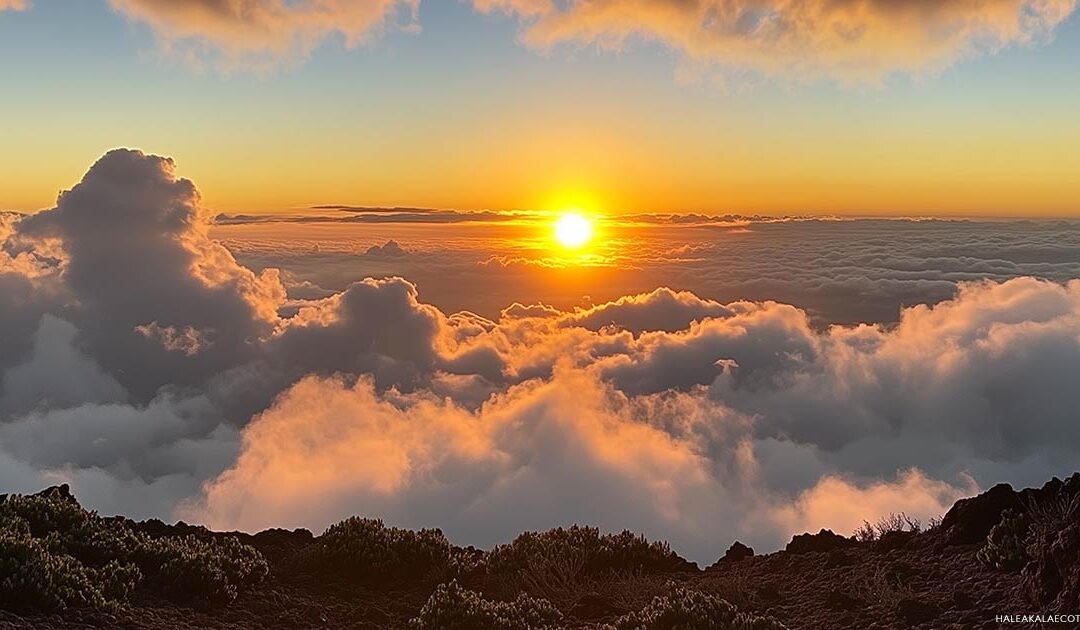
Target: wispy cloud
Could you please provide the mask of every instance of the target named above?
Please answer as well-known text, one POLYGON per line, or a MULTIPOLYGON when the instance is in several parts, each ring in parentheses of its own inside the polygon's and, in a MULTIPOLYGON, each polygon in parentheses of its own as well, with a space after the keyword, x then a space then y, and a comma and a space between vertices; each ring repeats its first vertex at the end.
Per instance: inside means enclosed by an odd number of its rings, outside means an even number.
POLYGON ((635 40, 658 42, 680 52, 689 68, 744 70, 802 80, 829 78, 848 83, 876 83, 892 72, 915 74, 937 71, 966 56, 996 52, 1008 46, 1042 41, 1073 12, 1077 0, 924 0, 905 2, 890 0, 813 0, 797 2, 782 0, 583 0, 565 3, 506 0, 474 0, 474 6, 481 11, 501 10, 520 15, 525 23, 521 39, 532 47, 545 48, 564 43, 598 46, 603 49, 622 50, 635 40))
MULTIPOLYGON (((476 12, 514 15, 522 22, 521 41, 528 46, 542 50, 563 44, 621 51, 638 42, 655 42, 681 53, 683 73, 755 73, 801 81, 829 79, 849 84, 877 84, 893 73, 918 75, 942 70, 962 58, 996 53, 1010 46, 1045 42, 1075 9, 1078 0, 921 0, 903 3, 892 0, 679 0, 576 0, 568 3, 545 0, 470 0, 476 12)), ((348 48, 369 40, 387 27, 418 29, 422 0, 109 0, 116 11, 152 29, 165 53, 226 70, 263 70, 304 61, 320 44, 338 36, 348 48)), ((0 10, 28 8, 29 0, 0 0, 0 10)))
POLYGON ((151 27, 166 53, 179 55, 197 63, 209 62, 223 69, 264 69, 305 59, 315 47, 334 36, 341 37, 348 48, 362 43, 379 30, 391 24, 407 27, 415 23, 419 0, 195 0, 109 0, 115 9, 131 19, 151 27))
POLYGON ((29 5, 29 0, 0 0, 0 11, 11 10, 18 11, 25 10, 29 5))

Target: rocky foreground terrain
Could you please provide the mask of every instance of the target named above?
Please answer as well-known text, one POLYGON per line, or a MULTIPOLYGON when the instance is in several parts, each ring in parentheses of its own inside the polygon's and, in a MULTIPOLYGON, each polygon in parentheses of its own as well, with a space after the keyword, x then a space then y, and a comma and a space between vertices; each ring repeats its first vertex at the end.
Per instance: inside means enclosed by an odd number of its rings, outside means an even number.
POLYGON ((385 527, 378 521, 354 518, 338 523, 318 537, 305 530, 270 530, 253 535, 215 532, 189 525, 99 517, 82 509, 64 485, 30 496, 0 496, 0 628, 393 628, 467 630, 519 630, 577 628, 612 630, 711 629, 1080 627, 1080 473, 1063 482, 1055 478, 1041 488, 1018 491, 1001 484, 976 497, 957 502, 941 521, 924 526, 900 514, 865 527, 850 538, 827 531, 796 536, 782 551, 760 556, 738 542, 712 566, 702 569, 674 554, 667 545, 631 534, 607 535, 581 527, 526 534, 490 551, 453 547, 438 530, 409 531, 385 527), (1022 614, 1042 614, 1042 620, 1023 620, 1022 614), (1011 614, 1015 625, 996 619, 1011 614))

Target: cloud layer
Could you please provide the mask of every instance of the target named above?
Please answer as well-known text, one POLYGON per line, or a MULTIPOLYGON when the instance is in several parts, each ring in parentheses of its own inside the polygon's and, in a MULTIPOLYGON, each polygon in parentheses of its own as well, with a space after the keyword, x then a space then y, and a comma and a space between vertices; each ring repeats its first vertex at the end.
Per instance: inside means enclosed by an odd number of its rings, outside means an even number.
MULTIPOLYGON (((684 72, 752 72, 806 81, 827 78, 846 83, 878 83, 893 72, 914 75, 941 70, 961 58, 995 53, 1009 46, 1045 42, 1076 7, 1076 0, 921 0, 901 3, 894 0, 590 0, 471 0, 476 12, 514 15, 522 22, 521 39, 526 45, 543 50, 562 44, 620 51, 638 41, 659 43, 682 56, 684 72)), ((166 52, 200 64, 207 61, 226 69, 265 69, 306 59, 316 47, 337 37, 349 48, 366 41, 388 26, 414 28, 420 23, 421 1, 413 0, 109 0, 114 9, 134 21, 149 26, 166 52)), ((0 0, 0 11, 26 9, 28 0, 0 0)))
MULTIPOLYGON (((441 526, 458 542, 487 546, 521 532, 574 522, 633 529, 668 540, 694 560, 710 562, 736 538, 765 549, 776 548, 794 533, 826 526, 847 532, 862 519, 900 510, 922 517, 938 515, 956 499, 997 481, 1032 483, 1070 470, 1080 443, 1075 414, 1080 398, 1070 376, 1080 370, 1080 281, 1058 282, 1030 277, 963 282, 941 302, 904 307, 896 324, 823 325, 797 306, 766 300, 721 302, 665 287, 573 308, 518 301, 491 318, 469 311, 449 313, 424 302, 415 284, 400 277, 365 278, 319 296, 287 298, 281 272, 247 268, 210 235, 212 218, 200 205, 194 184, 177 176, 171 160, 128 150, 107 153, 54 208, 29 217, 5 215, 0 223, 0 329, 6 348, 0 359, 0 472, 8 490, 29 490, 65 479, 92 508, 138 516, 181 517, 223 528, 322 527, 351 514, 381 517, 401 526, 441 526)), ((383 265, 416 255, 409 245, 361 251, 383 265)), ((444 268, 444 283, 470 282, 452 268, 444 268)))

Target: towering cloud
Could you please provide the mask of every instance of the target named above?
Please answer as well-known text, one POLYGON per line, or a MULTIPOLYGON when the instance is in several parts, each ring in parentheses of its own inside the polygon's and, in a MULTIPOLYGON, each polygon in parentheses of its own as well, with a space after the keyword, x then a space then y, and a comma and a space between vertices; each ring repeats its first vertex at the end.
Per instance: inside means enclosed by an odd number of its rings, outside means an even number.
POLYGON ((171 160, 145 155, 138 151, 116 150, 102 157, 73 189, 61 195, 57 207, 26 218, 18 224, 20 237, 44 243, 56 240, 64 253, 58 269, 70 296, 69 315, 79 328, 78 343, 141 399, 150 398, 161 386, 196 384, 226 368, 245 362, 252 354, 257 339, 271 333, 284 292, 274 271, 258 275, 238 265, 227 250, 206 235, 212 218, 199 207, 197 192, 190 181, 175 177, 171 160), (181 344, 184 337, 200 341, 199 346, 181 344))
POLYGON ((549 2, 525 3, 514 0, 473 0, 477 10, 502 10, 521 14, 526 22, 523 38, 530 46, 545 47, 567 42, 599 46, 606 49, 622 49, 635 39, 658 42, 680 51, 689 63, 759 71, 767 74, 804 79, 828 77, 847 82, 875 82, 892 72, 916 73, 941 69, 960 57, 996 51, 1008 45, 1029 43, 1045 38, 1075 9, 1076 0, 923 0, 904 2, 889 0, 811 0, 795 2, 784 0, 579 0, 563 3, 549 2))

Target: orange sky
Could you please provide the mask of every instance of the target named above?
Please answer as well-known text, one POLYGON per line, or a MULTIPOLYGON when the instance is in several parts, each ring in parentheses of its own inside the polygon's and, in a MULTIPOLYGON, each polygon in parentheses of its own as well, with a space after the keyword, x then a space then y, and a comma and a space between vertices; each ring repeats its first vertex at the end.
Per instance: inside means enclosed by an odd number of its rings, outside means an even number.
POLYGON ((712 0, 696 0, 660 18, 646 1, 626 3, 629 25, 585 9, 565 12, 550 5, 496 1, 446 4, 397 2, 329 3, 342 12, 330 22, 295 8, 253 16, 249 22, 138 0, 87 3, 76 9, 55 0, 42 0, 21 11, 0 11, 0 58, 30 60, 0 67, 6 110, 0 121, 0 208, 27 211, 48 207, 101 153, 122 145, 174 157, 182 172, 199 182, 207 206, 222 212, 282 212, 319 204, 400 205, 465 209, 555 209, 577 205, 601 212, 712 212, 1004 216, 1080 216, 1080 65, 1080 27, 1072 13, 1076 0, 1041 3, 1037 21, 1018 23, 1026 2, 996 0, 988 7, 965 1, 914 15, 877 1, 867 15, 851 15, 828 3, 809 3, 805 36, 770 56, 761 34, 718 40, 697 19, 712 0), (879 46, 822 39, 818 31, 833 23, 861 26, 879 46))

